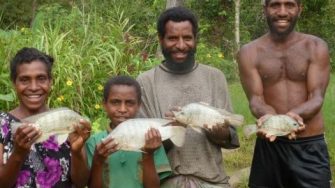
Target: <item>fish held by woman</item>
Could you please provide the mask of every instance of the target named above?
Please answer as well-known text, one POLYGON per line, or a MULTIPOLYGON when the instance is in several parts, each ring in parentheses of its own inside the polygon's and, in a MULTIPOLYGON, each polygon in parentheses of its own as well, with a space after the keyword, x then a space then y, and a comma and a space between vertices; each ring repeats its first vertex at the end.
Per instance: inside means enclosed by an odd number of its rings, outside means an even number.
POLYGON ((38 114, 25 118, 20 122, 15 122, 12 127, 13 135, 16 131, 18 127, 20 127, 23 123, 29 123, 31 124, 42 132, 42 135, 37 139, 35 143, 43 142, 53 135, 56 135, 57 140, 60 144, 65 142, 68 136, 71 132, 75 131, 75 125, 78 125, 81 119, 86 119, 80 115, 76 112, 70 109, 65 107, 60 107, 62 108, 57 108, 38 114))

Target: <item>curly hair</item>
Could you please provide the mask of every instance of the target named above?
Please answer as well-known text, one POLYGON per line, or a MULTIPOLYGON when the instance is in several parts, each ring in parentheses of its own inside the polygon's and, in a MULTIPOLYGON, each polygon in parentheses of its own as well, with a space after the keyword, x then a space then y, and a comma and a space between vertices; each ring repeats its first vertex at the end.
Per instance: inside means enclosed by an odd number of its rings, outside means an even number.
MULTIPOLYGON (((263 5, 268 6, 268 5, 271 0, 261 0, 263 1, 263 5)), ((301 4, 301 0, 295 0, 299 6, 301 4)))
POLYGON ((51 73, 54 60, 52 57, 42 52, 35 48, 30 48, 24 47, 18 51, 10 63, 10 77, 13 82, 16 80, 17 76, 17 67, 21 65, 21 64, 28 63, 28 64, 32 62, 37 60, 45 64, 47 68, 47 73, 49 78, 52 78, 52 73, 51 73))
POLYGON ((104 86, 103 101, 106 102, 107 102, 111 87, 117 85, 125 85, 129 86, 134 87, 137 95, 138 102, 141 103, 141 88, 138 82, 133 78, 129 76, 121 75, 120 76, 116 76, 111 78, 106 82, 104 86))
POLYGON ((171 20, 171 21, 178 22, 189 21, 192 25, 192 26, 193 35, 196 37, 198 30, 198 22, 195 16, 189 9, 182 7, 173 7, 164 11, 160 16, 157 22, 157 29, 159 37, 163 38, 164 37, 166 32, 165 30, 165 26, 167 22, 171 20))

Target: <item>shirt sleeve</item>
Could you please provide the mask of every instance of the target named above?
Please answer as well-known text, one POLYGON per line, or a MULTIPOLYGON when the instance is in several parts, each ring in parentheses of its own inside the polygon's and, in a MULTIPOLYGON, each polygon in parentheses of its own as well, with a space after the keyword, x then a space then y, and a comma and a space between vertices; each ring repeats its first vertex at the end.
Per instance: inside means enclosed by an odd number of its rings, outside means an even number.
POLYGON ((172 173, 171 169, 167 156, 163 147, 162 145, 154 154, 154 158, 156 170, 159 176, 160 180, 162 180, 167 177, 171 175, 172 173))

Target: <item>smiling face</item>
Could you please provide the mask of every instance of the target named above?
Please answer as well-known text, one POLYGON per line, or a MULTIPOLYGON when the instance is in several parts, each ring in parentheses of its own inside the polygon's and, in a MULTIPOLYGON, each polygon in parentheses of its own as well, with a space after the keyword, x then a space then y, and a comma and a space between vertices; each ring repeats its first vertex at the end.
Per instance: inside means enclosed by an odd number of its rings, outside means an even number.
POLYGON ((18 98, 20 102, 19 108, 25 111, 27 111, 33 114, 37 112, 43 112, 46 108, 46 102, 52 85, 52 81, 48 74, 47 66, 39 60, 36 60, 29 63, 23 63, 17 66, 16 70, 17 76, 13 82, 18 98))
POLYGON ((175 22, 170 20, 166 23, 165 28, 165 35, 162 37, 160 37, 160 42, 164 56, 168 62, 169 61, 170 61, 174 63, 186 63, 189 61, 194 61, 194 56, 196 44, 195 36, 194 36, 192 28, 192 24, 188 21, 175 22))
POLYGON ((104 103, 104 108, 107 114, 107 115, 111 121, 111 128, 115 127, 124 121, 135 117, 140 106, 140 104, 136 90, 134 86, 122 85, 113 85, 110 89, 107 100, 104 103))
POLYGON ((286 36, 292 32, 293 31, 297 21, 302 9, 301 4, 299 5, 296 0, 270 0, 264 7, 264 11, 271 34, 273 34, 279 36, 286 36))

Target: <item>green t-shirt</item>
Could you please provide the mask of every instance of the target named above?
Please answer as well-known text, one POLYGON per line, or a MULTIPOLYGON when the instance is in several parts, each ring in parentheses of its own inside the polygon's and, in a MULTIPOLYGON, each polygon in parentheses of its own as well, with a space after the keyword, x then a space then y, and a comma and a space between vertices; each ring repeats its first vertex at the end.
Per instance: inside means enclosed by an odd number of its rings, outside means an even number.
MULTIPOLYGON (((108 165, 103 171, 103 184, 110 188, 143 188, 142 171, 141 161, 142 159, 142 153, 138 152, 128 151, 122 151, 120 150, 110 155, 108 159, 108 165)), ((161 180, 167 177, 171 174, 171 169, 165 152, 162 146, 154 152, 154 159, 156 170, 161 180)), ((86 149, 88 162, 90 169, 92 165, 92 161, 96 145, 104 138, 108 135, 108 131, 105 131, 94 134, 86 141, 86 149)))

